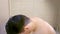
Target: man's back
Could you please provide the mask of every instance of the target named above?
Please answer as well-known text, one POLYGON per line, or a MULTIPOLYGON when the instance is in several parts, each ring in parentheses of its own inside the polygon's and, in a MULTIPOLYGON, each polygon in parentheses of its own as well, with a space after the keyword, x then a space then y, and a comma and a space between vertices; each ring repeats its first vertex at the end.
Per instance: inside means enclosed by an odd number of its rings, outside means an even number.
POLYGON ((35 25, 35 31, 33 31, 33 34, 56 34, 56 33, 52 26, 45 21, 39 18, 35 17, 33 18, 31 18, 35 25))

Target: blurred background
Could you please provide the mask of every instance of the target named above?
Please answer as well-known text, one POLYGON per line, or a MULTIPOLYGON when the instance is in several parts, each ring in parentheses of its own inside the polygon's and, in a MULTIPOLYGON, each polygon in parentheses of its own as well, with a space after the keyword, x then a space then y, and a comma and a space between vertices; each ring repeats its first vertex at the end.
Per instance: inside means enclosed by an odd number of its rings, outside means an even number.
POLYGON ((9 18, 10 17, 18 14, 22 14, 27 16, 30 17, 36 17, 34 16, 39 17, 46 21, 53 26, 57 33, 58 34, 59 34, 60 30, 60 0, 0 0, 0 34, 6 34, 5 27, 5 25, 7 21, 9 18))

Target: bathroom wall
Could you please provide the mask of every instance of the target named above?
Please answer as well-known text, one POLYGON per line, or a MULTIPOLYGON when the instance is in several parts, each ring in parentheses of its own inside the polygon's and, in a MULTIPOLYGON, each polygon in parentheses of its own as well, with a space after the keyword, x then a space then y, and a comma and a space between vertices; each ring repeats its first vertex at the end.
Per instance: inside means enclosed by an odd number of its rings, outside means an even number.
POLYGON ((59 31, 60 33, 60 0, 58 0, 58 10, 57 19, 57 23, 56 21, 57 27, 56 25, 57 31, 59 31))
POLYGON ((55 26, 56 18, 57 10, 56 1, 54 0, 10 0, 10 16, 12 16, 18 14, 22 14, 26 15, 30 17, 32 17, 36 16, 41 18, 45 20, 51 24, 53 26, 55 26))
POLYGON ((5 26, 7 19, 8 21, 9 13, 8 4, 8 0, 0 0, 0 34, 6 34, 5 30, 5 26))

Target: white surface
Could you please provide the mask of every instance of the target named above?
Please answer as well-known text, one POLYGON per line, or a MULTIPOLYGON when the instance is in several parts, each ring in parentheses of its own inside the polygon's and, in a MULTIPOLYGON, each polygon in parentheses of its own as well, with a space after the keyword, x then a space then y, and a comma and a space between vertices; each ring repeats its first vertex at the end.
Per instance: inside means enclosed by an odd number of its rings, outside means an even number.
POLYGON ((56 21, 56 14, 57 8, 55 4, 53 3, 57 3, 53 0, 54 1, 48 0, 10 0, 10 16, 17 15, 18 14, 22 14, 26 15, 30 17, 35 16, 39 17, 47 21, 53 26, 54 26, 54 24, 56 21))
POLYGON ((0 34, 6 34, 5 29, 5 24, 8 18, 9 14, 8 4, 8 0, 0 0, 0 34))

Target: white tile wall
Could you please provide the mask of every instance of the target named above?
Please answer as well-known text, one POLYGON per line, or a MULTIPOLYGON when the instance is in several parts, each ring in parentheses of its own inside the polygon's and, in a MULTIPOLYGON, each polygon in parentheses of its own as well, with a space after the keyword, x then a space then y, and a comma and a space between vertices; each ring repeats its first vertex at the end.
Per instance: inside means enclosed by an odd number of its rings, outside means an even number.
POLYGON ((0 0, 0 34, 6 34, 5 30, 5 26, 7 19, 8 21, 9 13, 8 2, 8 0, 0 0))

